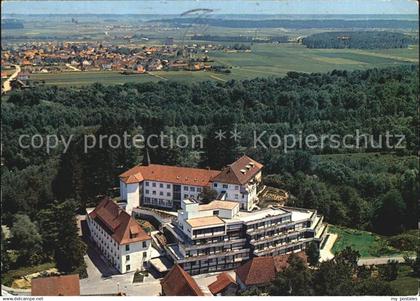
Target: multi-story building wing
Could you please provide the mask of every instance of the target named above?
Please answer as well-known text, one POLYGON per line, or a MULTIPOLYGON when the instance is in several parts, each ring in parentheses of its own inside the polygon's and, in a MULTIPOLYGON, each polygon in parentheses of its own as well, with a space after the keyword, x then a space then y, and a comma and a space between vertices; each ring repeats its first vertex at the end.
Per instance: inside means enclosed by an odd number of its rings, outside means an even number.
POLYGON ((322 222, 322 216, 317 215, 316 210, 309 210, 289 208, 268 208, 251 212, 239 211, 239 203, 228 201, 214 201, 209 204, 201 205, 193 200, 184 200, 176 221, 166 225, 166 229, 177 243, 166 245, 167 251, 173 261, 180 265, 191 274, 197 274, 221 270, 233 269, 252 257, 284 254, 304 250, 311 240, 320 243, 325 235, 325 226, 322 222))
POLYGON ((124 273, 143 269, 143 264, 151 259, 151 238, 131 216, 110 199, 106 198, 98 204, 94 210, 88 213, 87 222, 90 232, 91 238, 100 250, 103 255, 120 273, 124 273))
POLYGON ((154 207, 164 209, 176 209, 180 208, 181 200, 192 197, 197 198, 204 188, 209 186, 210 180, 219 173, 219 171, 204 169, 191 168, 150 164, 151 165, 139 166, 134 167, 120 175, 120 199, 127 202, 126 211, 131 213, 133 208, 137 207, 141 204, 148 207, 154 207))
POLYGON ((257 187, 261 180, 261 170, 263 165, 246 156, 242 156, 241 158, 226 167, 221 171, 205 169, 191 168, 153 164, 143 166, 139 165, 134 167, 120 175, 120 198, 127 203, 126 208, 127 212, 131 213, 133 208, 140 206, 154 207, 168 210, 179 209, 181 206, 181 200, 189 198, 193 198, 198 199, 200 194, 204 188, 211 188, 218 192, 218 199, 238 202, 241 210, 252 210, 257 200, 257 187))
POLYGON ((242 210, 251 211, 254 207, 255 204, 258 199, 257 194, 257 188, 260 182, 261 182, 263 165, 250 158, 247 156, 242 156, 241 158, 226 167, 216 176, 211 181, 212 188, 217 191, 220 195, 219 199, 236 201, 240 203, 240 209, 242 210))

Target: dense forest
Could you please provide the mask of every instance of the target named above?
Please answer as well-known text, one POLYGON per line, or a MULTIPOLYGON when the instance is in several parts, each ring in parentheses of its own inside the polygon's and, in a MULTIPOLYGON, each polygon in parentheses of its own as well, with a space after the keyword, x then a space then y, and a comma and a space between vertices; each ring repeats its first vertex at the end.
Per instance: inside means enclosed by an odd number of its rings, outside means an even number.
POLYGON ((208 35, 193 35, 192 37, 191 35, 191 40, 213 41, 224 42, 242 42, 252 43, 250 42, 257 43, 275 43, 273 42, 282 43, 287 43, 289 39, 287 36, 277 36, 263 37, 241 36, 228 36, 208 35))
POLYGON ((402 33, 381 31, 352 31, 350 32, 328 32, 313 34, 303 39, 302 43, 309 48, 348 48, 369 49, 398 48, 406 48, 410 45, 416 43, 414 38, 402 33))
POLYGON ((234 28, 286 28, 301 29, 322 28, 329 29, 333 28, 337 29, 342 28, 359 28, 363 29, 380 28, 385 28, 394 29, 398 28, 405 29, 418 29, 418 22, 414 20, 390 20, 382 19, 361 20, 325 19, 306 19, 302 20, 282 19, 268 19, 260 20, 250 19, 235 19, 207 18, 183 18, 179 18, 155 20, 150 22, 160 22, 171 23, 177 26, 189 26, 186 24, 203 24, 212 26, 234 28))
MULTIPOLYGON (((54 232, 58 229, 77 235, 72 226, 72 214, 83 211, 86 206, 94 206, 103 195, 118 195, 118 174, 143 160, 145 152, 144 148, 126 147, 116 148, 96 146, 85 153, 83 135, 135 134, 142 133, 145 137, 162 132, 169 134, 204 134, 204 148, 165 148, 149 149, 150 160, 155 163, 220 168, 236 159, 240 154, 245 153, 263 163, 266 184, 291 191, 291 205, 315 208, 326 217, 327 222, 373 231, 386 235, 394 235, 416 227, 419 214, 416 202, 419 190, 418 163, 415 156, 418 144, 416 129, 418 122, 417 106, 418 84, 418 65, 380 69, 307 74, 292 72, 282 78, 258 78, 244 81, 185 83, 165 81, 154 83, 131 83, 115 86, 96 84, 80 88, 37 87, 30 90, 12 92, 2 104, 3 155, 2 160, 2 221, 15 233, 21 233, 22 239, 11 243, 10 249, 25 250, 21 245, 27 238, 36 239, 37 248, 30 254, 19 254, 10 263, 11 268, 24 262, 39 263, 69 250, 76 255, 84 248, 70 238, 63 244, 48 243, 59 240, 54 232), (287 152, 282 148, 253 147, 253 131, 281 135, 302 133, 319 135, 330 134, 345 135, 357 131, 377 137, 386 132, 405 135, 404 149, 385 149, 369 145, 358 150, 332 147, 291 149, 287 152), (66 152, 64 143, 48 153, 44 147, 23 149, 18 144, 19 135, 35 135, 73 137, 66 152), (226 139, 220 142, 213 134, 220 129, 228 132, 236 128, 241 132, 241 140, 226 139)), ((61 269, 68 271, 78 270, 82 264, 78 256, 61 269)), ((267 144, 267 135, 261 140, 267 144)))

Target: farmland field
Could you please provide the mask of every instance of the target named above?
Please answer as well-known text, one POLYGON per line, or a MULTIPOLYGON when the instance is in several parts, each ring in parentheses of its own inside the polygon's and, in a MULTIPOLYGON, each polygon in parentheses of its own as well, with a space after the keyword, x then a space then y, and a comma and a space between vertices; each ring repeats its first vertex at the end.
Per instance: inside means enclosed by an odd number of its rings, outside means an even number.
POLYGON ((234 79, 248 79, 257 77, 278 76, 283 76, 290 71, 304 72, 308 73, 317 72, 326 72, 336 69, 344 69, 348 70, 365 69, 376 67, 386 67, 404 64, 418 63, 418 47, 414 46, 406 49, 378 50, 332 49, 310 49, 298 44, 254 44, 251 52, 237 52, 237 53, 218 51, 210 53, 210 58, 214 60, 215 65, 226 65, 230 67, 231 73, 229 74, 200 71, 196 72, 182 71, 161 71, 150 74, 132 75, 122 75, 117 72, 106 71, 92 72, 67 72, 52 74, 34 74, 30 77, 34 80, 43 81, 48 85, 69 86, 79 86, 97 82, 105 84, 122 84, 128 82, 140 82, 166 80, 195 81, 207 80, 226 81, 234 79))

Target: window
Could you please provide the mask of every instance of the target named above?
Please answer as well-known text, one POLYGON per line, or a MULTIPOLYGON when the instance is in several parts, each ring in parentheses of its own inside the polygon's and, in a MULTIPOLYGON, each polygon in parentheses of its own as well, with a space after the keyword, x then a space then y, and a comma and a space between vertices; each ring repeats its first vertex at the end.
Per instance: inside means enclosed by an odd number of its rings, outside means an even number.
POLYGON ((145 191, 146 194, 149 194, 149 190, 147 188, 145 191))
POLYGON ((152 184, 152 187, 156 187, 156 183, 154 181, 152 184))
POLYGON ((152 191, 152 194, 155 195, 156 195, 156 191, 152 191))
POLYGON ((130 269, 130 265, 126 265, 126 271, 129 271, 130 269))
POLYGON ((183 190, 184 188, 185 192, 186 190, 187 192, 189 187, 188 186, 184 186, 183 190))
POLYGON ((201 188, 197 188, 197 192, 201 192, 203 190, 201 188))
POLYGON ((239 198, 238 194, 235 194, 235 199, 238 199, 239 198))
POLYGON ((126 255, 126 261, 129 261, 130 259, 130 255, 126 255))
POLYGON ((160 195, 163 196, 163 191, 160 191, 160 195))
POLYGON ((143 248, 146 248, 147 244, 145 241, 143 242, 142 243, 143 248))
POLYGON ((163 188, 164 186, 161 182, 160 184, 160 188, 163 188))
POLYGON ((169 184, 167 184, 167 189, 170 189, 171 187, 171 185, 169 184))
POLYGON ((129 251, 130 250, 130 246, 128 245, 126 245, 125 248, 126 251, 129 251))
POLYGON ((169 192, 167 192, 167 196, 170 197, 171 195, 171 193, 169 192))
POLYGON ((228 184, 223 184, 222 187, 227 189, 228 188, 228 184))
POLYGON ((147 256, 147 252, 143 252, 143 258, 146 258, 147 256))
POLYGON ((188 198, 188 194, 184 194, 184 198, 187 199, 188 198))
POLYGON ((219 210, 215 210, 214 212, 213 210, 213 215, 218 216, 219 214, 219 210))
POLYGON ((239 186, 235 186, 235 190, 239 190, 239 186))
POLYGON ((193 192, 195 191, 195 187, 190 187, 190 191, 194 191, 193 192))
POLYGON ((217 183, 214 183, 213 186, 216 187, 218 186, 217 183))
POLYGON ((149 182, 146 181, 145 184, 147 186, 149 186, 149 182))

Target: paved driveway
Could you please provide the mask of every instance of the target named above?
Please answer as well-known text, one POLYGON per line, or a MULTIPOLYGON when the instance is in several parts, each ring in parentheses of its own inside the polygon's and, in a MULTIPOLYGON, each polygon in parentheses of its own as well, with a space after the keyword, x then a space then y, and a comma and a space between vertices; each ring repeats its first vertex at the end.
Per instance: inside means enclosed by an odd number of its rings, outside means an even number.
POLYGON ((116 269, 106 262, 95 247, 90 243, 88 243, 88 251, 84 258, 87 266, 88 277, 80 280, 81 295, 114 295, 120 292, 124 293, 129 296, 158 296, 161 290, 160 282, 158 279, 154 279, 150 274, 145 279, 143 283, 133 283, 134 272, 124 274, 120 274, 116 269))

